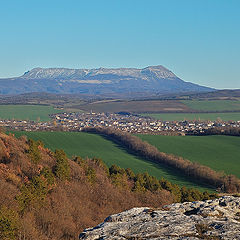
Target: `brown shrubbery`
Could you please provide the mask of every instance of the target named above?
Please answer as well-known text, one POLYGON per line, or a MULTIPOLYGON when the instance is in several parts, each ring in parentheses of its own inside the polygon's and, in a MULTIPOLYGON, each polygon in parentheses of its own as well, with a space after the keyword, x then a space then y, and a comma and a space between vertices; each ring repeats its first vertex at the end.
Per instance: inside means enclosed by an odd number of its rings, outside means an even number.
POLYGON ((180 171, 186 175, 197 181, 208 184, 224 192, 240 192, 240 180, 232 175, 228 176, 221 172, 217 172, 210 168, 206 166, 196 163, 194 163, 188 160, 172 155, 161 152, 155 147, 137 137, 125 132, 118 130, 110 128, 86 128, 85 131, 97 133, 102 134, 115 140, 129 149, 151 161, 167 165, 172 167, 180 171))
POLYGON ((207 193, 202 193, 195 189, 191 189, 181 188, 163 179, 159 180, 146 173, 139 174, 135 174, 129 169, 123 169, 115 165, 109 168, 99 158, 87 159, 83 159, 79 156, 70 161, 62 150, 56 150, 54 153, 42 146, 42 143, 24 138, 19 139, 0 133, 0 151, 1 155, 0 162, 0 239, 37 240, 58 240, 77 239, 79 233, 85 228, 93 226, 104 220, 108 215, 122 211, 133 207, 142 206, 161 207, 162 205, 169 204, 175 201, 188 201, 209 199, 216 196, 211 196, 207 193))

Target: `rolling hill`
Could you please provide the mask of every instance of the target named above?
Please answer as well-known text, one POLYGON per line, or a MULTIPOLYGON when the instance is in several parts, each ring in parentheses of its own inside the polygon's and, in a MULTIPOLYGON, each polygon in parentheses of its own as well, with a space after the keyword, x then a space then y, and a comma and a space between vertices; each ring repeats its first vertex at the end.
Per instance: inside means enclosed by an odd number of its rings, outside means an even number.
POLYGON ((136 173, 147 172, 151 175, 157 177, 159 180, 163 177, 168 180, 181 186, 194 187, 203 190, 213 190, 209 186, 198 183, 193 182, 180 173, 175 171, 170 168, 151 162, 150 162, 143 158, 132 153, 133 152, 128 152, 126 148, 107 139, 97 134, 93 134, 82 132, 26 132, 14 131, 15 136, 18 137, 25 135, 29 138, 36 140, 41 140, 45 146, 53 151, 56 149, 63 149, 69 157, 79 155, 83 157, 90 157, 88 158, 98 157, 102 159, 109 167, 114 164, 124 168, 130 168, 136 173))

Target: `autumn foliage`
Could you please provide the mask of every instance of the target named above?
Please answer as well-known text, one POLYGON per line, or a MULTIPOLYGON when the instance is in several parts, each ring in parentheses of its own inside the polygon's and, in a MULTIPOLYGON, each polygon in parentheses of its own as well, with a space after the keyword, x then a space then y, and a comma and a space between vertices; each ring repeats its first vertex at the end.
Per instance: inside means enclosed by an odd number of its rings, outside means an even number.
POLYGON ((42 143, 28 140, 24 137, 17 139, 13 136, 0 133, 0 239, 37 240, 58 240, 77 239, 79 233, 85 228, 93 226, 104 220, 108 215, 122 211, 133 207, 142 206, 160 207, 166 204, 178 201, 185 201, 202 200, 217 197, 206 193, 202 193, 195 189, 191 189, 181 188, 163 179, 159 180, 146 173, 135 174, 131 169, 123 169, 115 165, 109 168, 99 158, 85 159, 76 156, 72 160, 68 159, 63 150, 57 150, 54 152, 44 148, 42 143))

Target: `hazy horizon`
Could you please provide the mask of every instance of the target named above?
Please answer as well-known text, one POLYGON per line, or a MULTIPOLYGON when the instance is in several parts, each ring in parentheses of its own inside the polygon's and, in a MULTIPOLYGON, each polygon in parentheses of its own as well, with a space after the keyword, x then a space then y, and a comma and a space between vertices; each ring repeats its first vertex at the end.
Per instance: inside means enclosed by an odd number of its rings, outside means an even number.
POLYGON ((21 1, 14 0, 1 2, 0 17, 1 36, 0 43, 0 78, 5 78, 21 76, 25 72, 37 67, 50 68, 60 67, 76 69, 83 68, 142 68, 155 65, 162 65, 185 81, 219 89, 233 89, 240 88, 239 75, 240 77, 239 60, 240 48, 239 44, 240 38, 240 16, 238 12, 240 2, 236 0, 211 0, 194 1, 188 0, 150 0, 114 1, 106 0, 76 1, 48 0, 36 1, 27 0, 21 1))

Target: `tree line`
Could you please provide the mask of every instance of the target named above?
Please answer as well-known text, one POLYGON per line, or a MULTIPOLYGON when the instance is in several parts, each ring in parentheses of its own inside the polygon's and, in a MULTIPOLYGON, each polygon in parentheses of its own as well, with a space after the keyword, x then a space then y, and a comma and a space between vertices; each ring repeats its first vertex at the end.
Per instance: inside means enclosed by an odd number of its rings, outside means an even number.
POLYGON ((198 131, 193 132, 189 132, 188 135, 223 135, 236 136, 240 136, 240 128, 238 127, 217 127, 213 128, 206 129, 202 132, 198 131))
POLYGON ((195 162, 190 161, 177 156, 160 152, 157 148, 135 136, 129 133, 118 130, 117 129, 97 127, 93 128, 89 127, 84 129, 84 131, 103 135, 116 141, 123 145, 128 149, 145 158, 150 161, 166 165, 178 170, 187 176, 196 181, 210 185, 222 192, 234 193, 240 191, 240 180, 233 175, 227 175, 222 172, 218 172, 208 167, 195 162))

